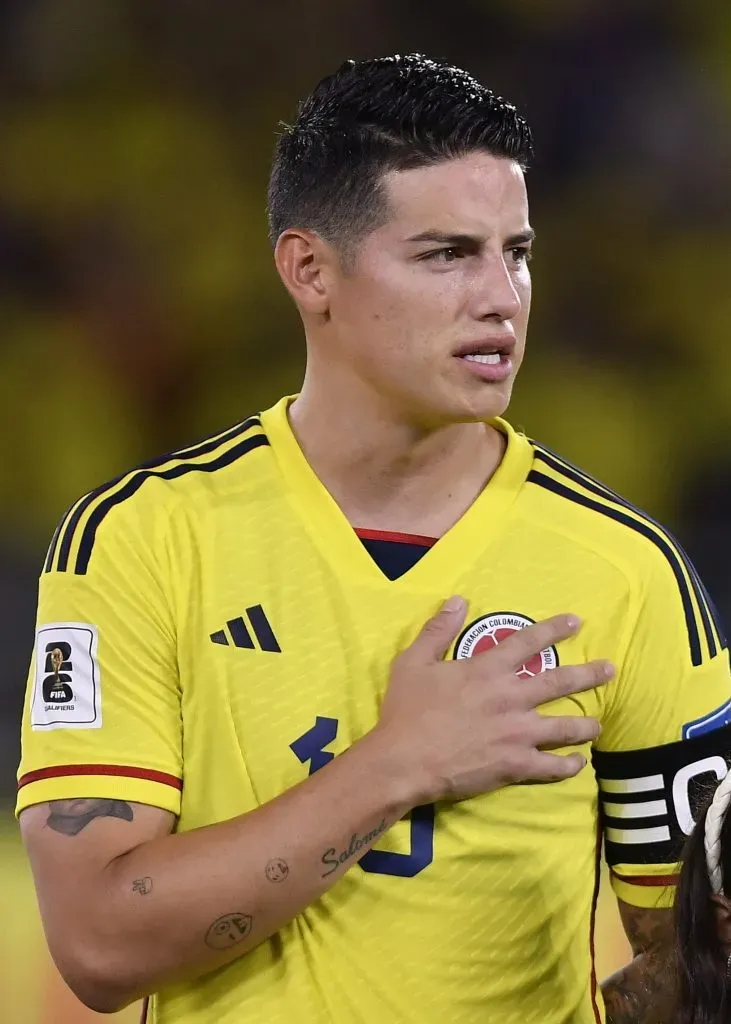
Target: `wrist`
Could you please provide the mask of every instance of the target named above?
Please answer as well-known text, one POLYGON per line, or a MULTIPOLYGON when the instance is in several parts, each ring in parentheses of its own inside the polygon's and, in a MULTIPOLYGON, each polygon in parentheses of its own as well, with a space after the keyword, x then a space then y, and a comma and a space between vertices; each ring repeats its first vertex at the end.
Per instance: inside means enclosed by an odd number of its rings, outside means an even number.
POLYGON ((363 756, 368 767, 369 780, 377 786, 389 811, 395 819, 400 818, 414 807, 431 801, 430 790, 424 773, 419 772, 418 767, 414 760, 404 753, 402 746, 390 733, 389 729, 379 724, 354 745, 359 755, 363 756))

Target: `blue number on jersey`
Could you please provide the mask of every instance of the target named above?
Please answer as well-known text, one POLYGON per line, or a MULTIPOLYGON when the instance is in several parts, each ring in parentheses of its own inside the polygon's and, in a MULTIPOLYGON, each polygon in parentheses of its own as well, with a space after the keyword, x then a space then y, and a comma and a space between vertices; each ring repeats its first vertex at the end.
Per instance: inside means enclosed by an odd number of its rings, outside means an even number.
MULTIPOLYGON (((435 821, 435 808, 432 803, 413 808, 408 816, 410 823, 410 853, 406 854, 371 849, 359 861, 361 868, 367 872, 402 877, 414 877, 432 862, 435 821)), ((315 725, 292 743, 290 747, 302 764, 309 761, 308 776, 313 774, 334 758, 334 754, 323 749, 337 738, 338 720, 330 717, 316 716, 315 725)))
POLYGON ((323 749, 337 738, 338 720, 333 718, 317 716, 314 726, 289 745, 302 764, 310 761, 308 775, 312 775, 323 766, 333 760, 335 755, 323 749))
POLYGON ((371 849, 359 861, 361 868, 367 872, 404 877, 414 877, 433 861, 433 845, 435 822, 435 804, 428 804, 413 808, 409 815, 410 821, 410 837, 411 853, 405 854, 371 849))

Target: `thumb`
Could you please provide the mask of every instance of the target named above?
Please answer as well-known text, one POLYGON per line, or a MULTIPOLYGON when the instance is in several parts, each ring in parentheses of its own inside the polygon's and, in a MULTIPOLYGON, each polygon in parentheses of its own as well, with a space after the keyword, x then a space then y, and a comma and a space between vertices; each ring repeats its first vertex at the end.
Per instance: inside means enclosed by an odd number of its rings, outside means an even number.
POLYGON ((411 645, 411 649, 421 657, 431 661, 437 661, 442 659, 463 625, 467 608, 467 603, 462 597, 452 596, 444 604, 437 613, 427 621, 418 635, 411 645))

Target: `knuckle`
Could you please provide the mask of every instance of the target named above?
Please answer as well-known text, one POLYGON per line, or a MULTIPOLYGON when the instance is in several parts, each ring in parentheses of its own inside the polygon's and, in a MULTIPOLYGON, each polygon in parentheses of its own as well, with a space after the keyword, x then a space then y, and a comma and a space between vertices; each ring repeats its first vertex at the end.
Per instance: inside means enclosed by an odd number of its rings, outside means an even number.
POLYGON ((548 693, 548 697, 559 697, 572 692, 573 686, 570 667, 562 666, 546 672, 543 677, 547 685, 548 693))
POLYGON ((430 636, 440 632, 443 622, 439 617, 428 620, 422 629, 422 635, 430 636))
POLYGON ((562 667, 556 670, 557 679, 556 680, 559 692, 564 693, 570 693, 584 688, 589 684, 594 684, 594 671, 592 667, 587 665, 572 665, 562 667))
POLYGON ((601 728, 597 720, 589 717, 569 718, 566 723, 566 734, 567 736, 566 745, 586 742, 597 738, 601 732, 601 728))
POLYGON ((526 723, 525 717, 511 714, 505 716, 503 732, 503 741, 509 745, 509 749, 515 754, 516 750, 527 742, 530 729, 530 722, 526 723))
POLYGON ((490 713, 495 716, 500 718, 507 717, 512 710, 512 702, 509 693, 505 691, 501 691, 494 694, 491 701, 490 713))
POLYGON ((557 728, 557 733, 556 737, 557 745, 561 747, 567 746, 576 741, 576 731, 572 724, 567 722, 565 720, 561 720, 560 724, 557 728))
POLYGON ((516 751, 505 751, 500 759, 498 763, 499 775, 503 780, 510 782, 515 782, 521 780, 524 774, 524 765, 522 760, 516 751))
POLYGON ((566 773, 564 766, 564 759, 558 755, 547 753, 541 753, 536 762, 536 773, 541 779, 554 780, 559 780, 565 777, 566 773))

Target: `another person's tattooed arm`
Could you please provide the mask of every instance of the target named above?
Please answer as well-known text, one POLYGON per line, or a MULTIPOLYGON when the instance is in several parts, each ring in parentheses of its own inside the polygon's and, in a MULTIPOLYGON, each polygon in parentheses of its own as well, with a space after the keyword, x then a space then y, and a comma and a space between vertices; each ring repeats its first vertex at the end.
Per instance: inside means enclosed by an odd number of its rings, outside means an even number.
POLYGON ((676 983, 673 968, 673 911, 669 909, 647 909, 632 906, 620 900, 619 904, 621 916, 634 956, 630 963, 607 979, 601 986, 605 1003, 607 1024, 666 1024, 670 1021, 677 1001, 676 983))

